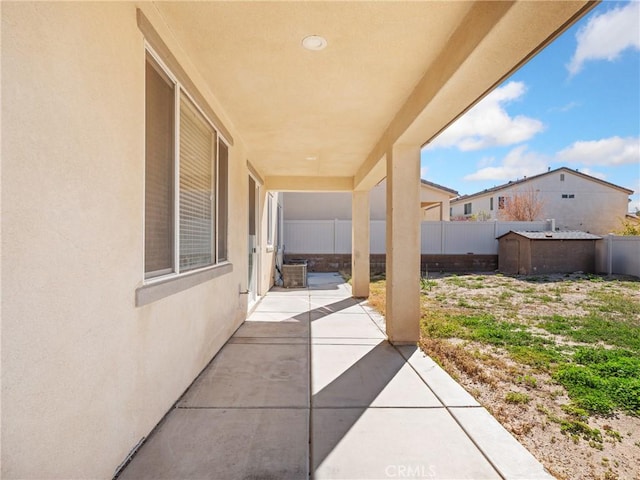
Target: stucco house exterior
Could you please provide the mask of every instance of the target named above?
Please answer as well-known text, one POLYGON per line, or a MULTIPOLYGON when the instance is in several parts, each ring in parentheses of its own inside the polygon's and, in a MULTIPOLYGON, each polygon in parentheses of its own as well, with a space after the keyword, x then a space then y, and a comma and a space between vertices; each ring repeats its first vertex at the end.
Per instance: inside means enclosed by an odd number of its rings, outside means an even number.
POLYGON ((533 220, 555 219, 557 230, 578 230, 598 234, 605 234, 619 230, 628 210, 629 197, 633 191, 572 169, 562 167, 541 174, 509 182, 477 193, 461 196, 451 201, 451 218, 461 217, 482 216, 484 220, 492 220, 500 218, 500 213, 512 195, 532 192, 543 205, 538 218, 533 220))
POLYGON ((246 318, 249 311, 270 287, 276 250, 279 191, 343 191, 352 196, 353 228, 353 295, 366 298, 369 291, 369 190, 387 177, 387 335, 392 344, 416 343, 419 335, 420 201, 420 149, 596 4, 585 0, 560 2, 3 2, 1 6, 2 34, 1 393, 1 478, 111 478, 246 318))
MULTIPOLYGON (((350 194, 344 192, 312 193, 288 192, 282 195, 284 220, 351 220, 352 215, 351 200, 350 194)), ((449 200, 458 196, 458 192, 443 186, 421 179, 420 194, 421 221, 449 221, 449 200)), ((386 179, 371 189, 369 199, 371 220, 386 220, 386 179)))

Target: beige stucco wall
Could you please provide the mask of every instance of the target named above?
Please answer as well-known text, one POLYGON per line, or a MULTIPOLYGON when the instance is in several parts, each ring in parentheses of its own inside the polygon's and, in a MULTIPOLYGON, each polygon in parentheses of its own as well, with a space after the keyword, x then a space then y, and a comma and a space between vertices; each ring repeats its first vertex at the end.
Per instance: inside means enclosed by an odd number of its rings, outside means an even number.
POLYGON ((233 272, 139 308, 134 307, 135 289, 143 284, 144 88, 145 53, 142 33, 137 29, 135 4, 120 3, 42 3, 2 3, 2 478, 111 478, 117 465, 153 427, 244 319, 247 299, 238 292, 246 286, 246 219, 247 191, 246 152, 233 126, 158 17, 153 5, 142 5, 146 14, 237 141, 230 150, 229 251, 233 272))
POLYGON ((453 210, 452 217, 464 216, 464 204, 472 202, 472 214, 486 213, 491 219, 495 219, 498 213, 498 197, 512 195, 516 191, 524 192, 531 188, 538 193, 539 197, 543 202, 543 208, 539 220, 554 218, 556 222, 556 227, 562 230, 579 230, 597 234, 605 234, 619 229, 621 220, 626 214, 628 207, 628 196, 625 192, 585 178, 579 175, 573 174, 570 169, 561 171, 533 179, 523 184, 478 196, 465 200, 457 201, 451 205, 453 210), (561 194, 575 194, 573 199, 563 199, 561 194), (490 210, 490 198, 494 198, 494 210, 490 210), (560 181, 560 174, 564 174, 564 181, 560 181))
MULTIPOLYGON (((350 220, 352 216, 352 194, 348 192, 288 192, 284 194, 284 220, 350 220)), ((369 202, 370 206, 370 220, 386 220, 386 179, 370 190, 369 202)), ((449 220, 449 194, 421 183, 421 201, 443 202, 443 220, 449 220)), ((421 221, 433 220, 437 221, 441 220, 439 207, 427 211, 421 210, 421 221)))

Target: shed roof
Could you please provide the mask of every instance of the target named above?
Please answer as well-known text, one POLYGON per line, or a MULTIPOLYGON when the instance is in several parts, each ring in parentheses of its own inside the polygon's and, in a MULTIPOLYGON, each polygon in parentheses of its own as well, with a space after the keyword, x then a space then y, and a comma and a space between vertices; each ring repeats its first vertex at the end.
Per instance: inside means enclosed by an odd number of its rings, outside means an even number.
POLYGON ((514 233, 529 239, 536 240, 597 240, 603 237, 589 233, 580 231, 510 231, 496 238, 501 238, 510 233, 514 233))

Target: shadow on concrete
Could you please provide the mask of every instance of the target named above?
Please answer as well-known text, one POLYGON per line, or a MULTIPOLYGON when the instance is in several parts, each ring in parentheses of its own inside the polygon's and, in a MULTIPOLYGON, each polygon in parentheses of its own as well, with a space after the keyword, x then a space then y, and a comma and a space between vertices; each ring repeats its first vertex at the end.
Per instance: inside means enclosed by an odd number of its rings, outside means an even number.
POLYGON ((368 408, 404 365, 405 361, 401 354, 390 344, 386 340, 381 342, 329 384, 320 391, 312 396, 311 402, 312 410, 311 432, 312 442, 311 463, 312 475, 368 408), (319 410, 328 411, 337 408, 341 409, 322 419, 323 435, 319 436, 314 430, 314 412, 317 416, 319 410))

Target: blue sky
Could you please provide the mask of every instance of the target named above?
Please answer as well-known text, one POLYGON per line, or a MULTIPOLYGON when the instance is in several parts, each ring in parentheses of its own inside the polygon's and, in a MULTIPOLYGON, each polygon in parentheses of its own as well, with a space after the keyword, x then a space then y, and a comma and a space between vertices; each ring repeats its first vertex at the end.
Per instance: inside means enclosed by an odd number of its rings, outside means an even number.
POLYGON ((458 190, 460 194, 469 194, 519 178, 566 166, 633 190, 630 211, 640 208, 640 0, 629 2, 603 2, 563 34, 451 126, 422 151, 422 178, 458 190))

